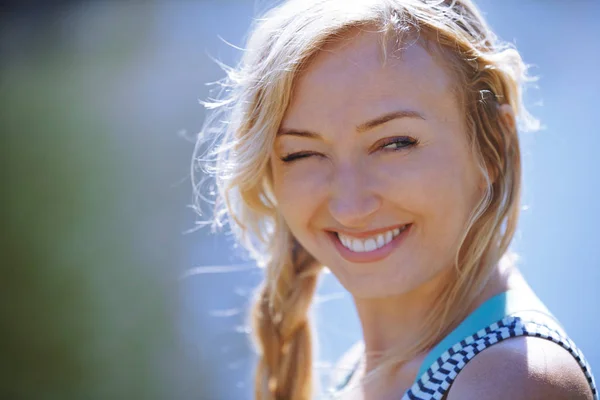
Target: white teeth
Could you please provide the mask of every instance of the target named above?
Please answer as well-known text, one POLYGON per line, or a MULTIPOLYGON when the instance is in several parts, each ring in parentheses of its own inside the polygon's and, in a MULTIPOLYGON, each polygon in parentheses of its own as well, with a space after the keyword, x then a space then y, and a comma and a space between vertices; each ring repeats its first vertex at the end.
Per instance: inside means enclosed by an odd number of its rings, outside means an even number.
POLYGON ((383 247, 386 243, 386 241, 384 235, 381 234, 377 236, 377 248, 383 247))
POLYGON ((358 239, 353 239, 352 241, 352 245, 351 250, 353 250, 355 252, 363 252, 365 251, 364 247, 364 243, 362 240, 358 239))
POLYGON ((339 236, 340 239, 343 245, 348 248, 350 247, 349 244, 349 242, 347 238, 342 236, 339 236))
POLYGON ((385 235, 385 243, 389 243, 393 239, 393 235, 392 231, 389 231, 385 233, 386 237, 385 235))
POLYGON ((365 252, 369 252, 374 250, 377 249, 377 244, 375 240, 373 239, 369 239, 365 241, 365 245, 364 248, 365 252))
POLYGON ((388 244, 397 236, 406 229, 407 225, 406 225, 401 228, 397 228, 375 236, 363 239, 360 239, 338 233, 338 237, 343 246, 354 252, 371 252, 388 244))

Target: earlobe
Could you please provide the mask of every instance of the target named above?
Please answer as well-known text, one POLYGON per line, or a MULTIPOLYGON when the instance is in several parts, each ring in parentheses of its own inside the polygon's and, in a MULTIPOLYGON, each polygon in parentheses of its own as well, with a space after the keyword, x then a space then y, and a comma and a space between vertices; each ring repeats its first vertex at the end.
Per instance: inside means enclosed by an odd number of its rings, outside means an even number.
POLYGON ((516 123, 515 114, 513 108, 508 104, 502 104, 498 106, 498 116, 502 121, 513 133, 516 128, 516 123))

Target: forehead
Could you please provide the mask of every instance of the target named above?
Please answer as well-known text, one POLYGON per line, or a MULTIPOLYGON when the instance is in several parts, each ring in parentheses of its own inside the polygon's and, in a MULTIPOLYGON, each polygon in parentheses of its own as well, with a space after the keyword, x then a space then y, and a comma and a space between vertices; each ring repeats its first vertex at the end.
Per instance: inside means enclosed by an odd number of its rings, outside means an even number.
POLYGON ((418 111, 433 117, 437 113, 454 111, 447 108, 457 104, 453 89, 454 81, 450 72, 438 55, 433 54, 416 41, 412 41, 402 46, 401 50, 394 51, 394 45, 387 45, 385 58, 380 33, 360 31, 323 48, 300 74, 295 83, 290 105, 284 119, 284 125, 294 124, 297 119, 305 119, 308 112, 312 119, 327 116, 333 117, 342 113, 364 118, 366 113, 388 112, 390 107, 418 108, 418 111))

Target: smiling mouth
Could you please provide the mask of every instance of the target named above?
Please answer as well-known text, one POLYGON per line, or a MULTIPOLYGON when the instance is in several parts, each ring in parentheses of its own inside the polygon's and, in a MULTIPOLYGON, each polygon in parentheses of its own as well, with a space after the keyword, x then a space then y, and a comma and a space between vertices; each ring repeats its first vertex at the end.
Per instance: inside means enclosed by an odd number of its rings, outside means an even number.
POLYGON ((347 249, 354 253, 366 253, 374 251, 387 245, 408 228, 412 224, 407 224, 369 237, 359 238, 336 232, 336 235, 340 243, 347 249))

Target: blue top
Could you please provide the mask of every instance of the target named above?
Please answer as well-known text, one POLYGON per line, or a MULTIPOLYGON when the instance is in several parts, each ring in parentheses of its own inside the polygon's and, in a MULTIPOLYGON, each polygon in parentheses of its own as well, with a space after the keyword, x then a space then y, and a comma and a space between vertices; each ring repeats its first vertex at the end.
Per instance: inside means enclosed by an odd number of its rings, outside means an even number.
POLYGON ((492 297, 483 303, 429 352, 420 367, 417 377, 422 376, 427 370, 446 350, 462 340, 483 328, 490 325, 495 322, 501 320, 506 316, 525 311, 537 311, 554 318, 554 317, 542 302, 536 297, 527 295, 522 291, 513 289, 504 292, 492 297))
MULTIPOLYGON (((501 341, 518 336, 533 336, 552 341, 566 349, 576 359, 587 379, 595 400, 598 400, 598 394, 590 367, 582 353, 567 335, 561 325, 540 300, 530 292, 514 289, 499 294, 487 300, 470 314, 451 332, 432 349, 428 353, 422 363, 414 383, 401 398, 401 400, 442 400, 457 376, 467 363, 483 350, 501 341)), ((333 391, 334 399, 345 388, 356 369, 356 366, 333 391)))

